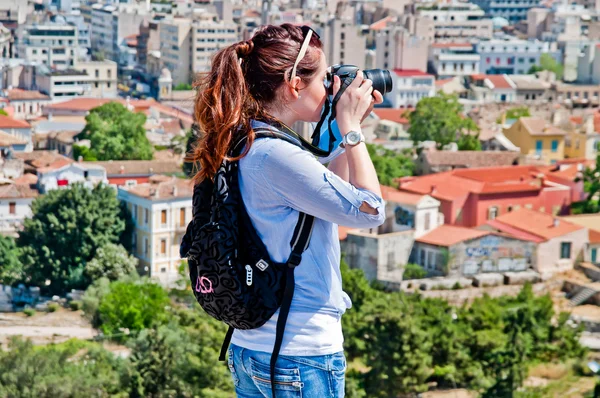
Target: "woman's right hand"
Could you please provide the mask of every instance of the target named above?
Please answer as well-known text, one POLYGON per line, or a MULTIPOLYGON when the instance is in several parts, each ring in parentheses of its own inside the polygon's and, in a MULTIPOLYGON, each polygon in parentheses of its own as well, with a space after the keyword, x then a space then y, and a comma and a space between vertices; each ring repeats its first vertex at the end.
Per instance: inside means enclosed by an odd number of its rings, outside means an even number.
MULTIPOLYGON (((361 121, 365 113, 369 108, 373 100, 373 89, 371 80, 365 79, 362 71, 358 71, 357 75, 350 85, 346 89, 339 99, 336 108, 336 118, 340 131, 344 134, 352 130, 356 130, 360 131, 361 121)), ((333 96, 336 95, 341 85, 341 81, 338 76, 334 76, 333 96)))

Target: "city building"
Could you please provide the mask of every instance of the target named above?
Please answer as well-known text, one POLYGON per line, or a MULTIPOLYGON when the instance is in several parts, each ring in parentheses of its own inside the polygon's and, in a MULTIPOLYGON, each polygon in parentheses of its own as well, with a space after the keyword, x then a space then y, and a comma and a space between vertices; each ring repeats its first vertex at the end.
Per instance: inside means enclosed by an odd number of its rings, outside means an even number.
POLYGON ((573 269, 578 257, 583 255, 590 239, 588 229, 584 227, 539 211, 522 208, 499 216, 487 222, 483 229, 495 231, 535 243, 537 247, 533 264, 533 268, 543 276, 548 276, 573 269))
POLYGON ((427 234, 415 239, 412 257, 415 263, 420 265, 428 272, 428 276, 468 277, 483 273, 521 272, 528 270, 536 261, 536 243, 522 239, 488 231, 449 225, 442 225, 427 234))
POLYGON ((0 234, 16 237, 18 232, 22 226, 25 219, 32 216, 31 205, 34 199, 38 196, 38 192, 32 189, 27 185, 23 185, 12 183, 2 183, 0 186, 0 234))
POLYGON ((193 187, 190 181, 177 178, 157 175, 150 178, 149 182, 128 187, 118 187, 118 198, 125 203, 131 213, 135 225, 132 238, 132 254, 139 259, 139 272, 156 279, 166 286, 172 286, 179 278, 179 267, 181 260, 179 254, 179 246, 188 224, 192 218, 192 205, 193 187))
MULTIPOLYGON (((113 5, 109 4, 95 3, 91 5, 91 21, 87 21, 91 26, 91 48, 93 53, 99 54, 108 59, 115 60, 119 59, 119 45, 124 38, 133 34, 137 34, 141 23, 150 16, 146 2, 138 4, 117 4, 113 5)), ((84 13, 83 7, 81 12, 84 13)))
POLYGON ((474 0, 473 3, 479 6, 484 11, 486 16, 493 18, 496 17, 500 17, 504 18, 513 24, 520 21, 527 19, 527 13, 529 9, 539 6, 539 0, 474 0))
POLYGON ((54 131, 47 133, 47 140, 46 149, 51 150, 57 150, 59 154, 63 155, 70 158, 74 158, 73 149, 73 145, 77 144, 81 146, 87 146, 89 147, 89 140, 87 140, 87 145, 82 142, 78 142, 77 136, 81 133, 80 129, 75 131, 54 131))
POLYGON ((600 114, 596 113, 592 114, 588 114, 583 117, 571 117, 570 121, 576 125, 575 128, 568 132, 565 138, 565 158, 574 159, 584 159, 595 160, 599 154, 600 136, 600 114))
POLYGON ((480 60, 480 55, 474 52, 472 44, 466 43, 435 43, 430 46, 429 55, 429 64, 432 72, 440 79, 445 79, 460 76, 469 76, 475 74, 479 74, 480 60))
POLYGON ((491 39, 493 35, 493 24, 491 19, 486 17, 485 11, 475 4, 454 2, 448 3, 436 3, 426 2, 412 4, 414 15, 419 16, 426 17, 434 21, 435 40, 439 41, 476 38, 477 39, 491 39))
POLYGON ((40 193, 44 194, 54 189, 66 188, 75 183, 81 183, 85 186, 91 188, 100 183, 107 183, 106 172, 103 167, 85 162, 73 162, 69 160, 64 160, 61 162, 57 162, 46 167, 39 168, 37 171, 38 182, 37 180, 37 187, 40 193))
POLYGON ((76 68, 72 68, 63 70, 52 70, 39 68, 36 74, 35 87, 52 98, 54 100, 58 98, 86 97, 107 98, 117 98, 117 66, 116 62, 108 60, 102 61, 94 61, 78 62, 76 68))
MULTIPOLYGON (((416 70, 426 70, 429 44, 429 39, 412 34, 404 27, 393 24, 384 24, 381 20, 370 26, 370 30, 375 32, 375 67, 385 69, 416 70)), ((428 19, 423 19, 425 23, 433 23, 428 19)))
POLYGON ((409 125, 409 121, 404 114, 404 109, 396 108, 375 108, 372 113, 376 119, 377 123, 374 130, 374 134, 377 139, 388 141, 397 140, 408 140, 409 138, 407 131, 409 125))
POLYGON ((13 38, 11 33, 9 29, 4 26, 0 24, 0 58, 8 58, 10 57, 13 38))
POLYGON ((551 83, 542 80, 533 75, 509 75, 508 77, 515 87, 516 91, 516 97, 515 102, 522 104, 530 105, 547 103, 551 94, 551 83))
POLYGON ((543 172, 535 166, 509 166, 499 167, 468 169, 460 169, 417 177, 404 177, 399 180, 399 191, 429 195, 441 202, 440 210, 444 215, 445 223, 459 226, 476 227, 501 215, 523 207, 537 210, 551 214, 568 214, 570 203, 583 199, 583 186, 581 181, 575 182, 555 175, 550 171, 543 172))
MULTIPOLYGON (((27 1, 19 0, 2 0, 0 3, 0 24, 7 29, 10 34, 11 38, 16 37, 17 30, 20 24, 25 24, 27 17, 27 15, 31 13, 33 9, 33 4, 27 1)), ((16 56, 16 51, 12 38, 9 42, 9 55, 11 58, 16 56)), ((6 31, 2 28, 2 36, 6 38, 6 31)), ((3 42, 4 45, 7 42, 3 42)))
POLYGON ((589 84, 596 85, 600 84, 600 43, 588 43, 584 48, 581 55, 578 60, 577 67, 577 82, 581 84, 589 84))
POLYGON ((181 166, 178 162, 170 160, 165 161, 153 160, 110 160, 108 161, 102 161, 84 162, 84 164, 88 164, 100 166, 106 170, 107 177, 109 185, 120 186, 133 186, 140 184, 148 183, 151 176, 163 174, 170 175, 178 174, 182 172, 181 166))
MULTIPOLYGON (((553 93, 558 104, 562 104, 567 106, 590 107, 597 107, 600 103, 600 86, 597 84, 573 84, 558 82, 553 85, 553 93)), ((549 97, 549 101, 553 100, 549 97)))
POLYGON ((7 133, 18 139, 26 142, 27 144, 25 151, 29 152, 33 150, 32 131, 31 125, 27 122, 23 120, 18 120, 9 116, 0 115, 0 131, 7 133))
POLYGON ((160 69, 167 68, 171 73, 173 85, 184 83, 191 83, 196 73, 210 70, 210 63, 213 55, 220 49, 230 45, 238 40, 237 25, 232 22, 219 22, 214 14, 203 13, 196 19, 183 18, 175 17, 161 20, 158 24, 160 39, 160 69))
POLYGON ((51 102, 48 96, 36 91, 25 90, 14 88, 5 90, 0 93, 0 107, 11 107, 12 111, 12 116, 16 119, 23 119, 28 120, 36 118, 42 115, 42 107, 51 102))
POLYGON ((539 66, 541 54, 547 54, 560 63, 562 63, 562 55, 555 42, 543 42, 535 40, 530 41, 517 39, 505 40, 494 39, 492 40, 482 40, 474 45, 474 51, 480 55, 480 72, 484 74, 527 74, 532 66, 539 66))
POLYGON ((469 89, 467 94, 468 98, 478 104, 495 103, 513 103, 516 99, 517 93, 516 86, 507 75, 492 75, 479 74, 466 77, 467 88, 469 89))
POLYGON ((325 22, 318 23, 314 26, 320 34, 323 48, 328 64, 332 65, 339 64, 348 64, 355 65, 362 69, 365 69, 366 61, 366 36, 363 35, 359 26, 354 23, 354 21, 348 19, 332 18, 325 22))
POLYGON ((393 87, 391 92, 385 97, 390 101, 392 108, 398 108, 415 107, 419 100, 423 98, 435 96, 435 79, 433 75, 417 70, 394 70, 392 73, 393 83, 393 87))
POLYGON ((415 162, 415 171, 417 175, 424 175, 448 171, 456 169, 467 168, 490 167, 508 166, 518 164, 519 154, 515 152, 503 151, 475 151, 423 150, 420 154, 415 162))
POLYGON ((36 64, 45 65, 51 68, 62 70, 72 68, 75 64, 80 54, 79 46, 78 31, 76 26, 65 23, 54 23, 56 24, 30 25, 21 25, 18 30, 17 43, 16 41, 17 57, 36 64))
POLYGON ((573 224, 587 228, 589 232, 588 238, 589 242, 584 255, 583 261, 588 262, 597 266, 600 265, 600 214, 581 214, 579 215, 574 215, 561 217, 561 219, 573 224))
POLYGON ((505 136, 514 144, 520 148, 521 154, 544 162, 548 164, 553 164, 564 158, 565 142, 566 131, 565 131, 541 118, 537 117, 521 117, 519 120, 503 131, 505 136))

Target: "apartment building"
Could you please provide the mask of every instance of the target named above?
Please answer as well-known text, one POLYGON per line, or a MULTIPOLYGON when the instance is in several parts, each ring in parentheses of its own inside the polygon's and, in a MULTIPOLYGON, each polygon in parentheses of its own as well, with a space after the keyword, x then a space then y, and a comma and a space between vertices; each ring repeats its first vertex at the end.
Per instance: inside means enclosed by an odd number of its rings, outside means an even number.
POLYGON ((189 18, 172 18, 161 20, 158 27, 159 28, 161 65, 160 69, 166 68, 170 71, 174 85, 191 82, 195 73, 202 72, 209 70, 212 57, 217 51, 238 41, 237 25, 232 22, 219 22, 215 14, 201 14, 199 19, 193 20, 189 18))
POLYGON ((18 231, 22 226, 25 219, 32 216, 31 205, 35 198, 39 195, 38 192, 30 188, 29 185, 19 185, 12 183, 0 185, 0 235, 17 236, 18 231))
POLYGON ((139 259, 140 273, 158 279, 164 286, 171 286, 178 278, 178 268, 181 262, 179 254, 179 246, 188 224, 192 217, 192 205, 193 187, 189 180, 184 180, 172 177, 153 175, 148 183, 138 184, 118 188, 118 198, 125 203, 132 215, 135 226, 132 238, 132 254, 139 259))
POLYGON ((475 4, 467 3, 450 3, 446 4, 438 3, 418 3, 413 6, 415 15, 426 17, 433 20, 435 36, 436 41, 447 41, 451 40, 475 38, 480 39, 491 39, 493 34, 493 24, 491 19, 487 18, 485 12, 475 4))
POLYGON ((103 54, 106 58, 117 61, 119 53, 119 45, 124 38, 130 35, 138 33, 140 23, 144 20, 150 17, 146 2, 140 4, 130 5, 126 4, 108 5, 98 3, 91 5, 91 47, 93 52, 103 54))
POLYGON ((467 43, 435 43, 430 46, 429 55, 429 63, 432 70, 438 78, 443 79, 459 76, 468 76, 479 73, 480 61, 480 55, 474 52, 472 44, 467 43))
MULTIPOLYGON (((80 62, 73 68, 62 70, 52 70, 39 68, 35 73, 35 87, 40 91, 50 96, 53 100, 57 98, 70 98, 78 96, 94 97, 99 98, 117 98, 117 65, 115 61, 106 60, 104 61, 94 61, 80 62)), ((34 86, 32 81, 29 86, 34 86)))
POLYGON ((417 70, 394 70, 392 74, 393 82, 393 90, 385 97, 390 101, 393 108, 415 107, 419 101, 423 98, 435 96, 435 79, 433 75, 417 70))
POLYGON ((526 19, 528 10, 539 5, 540 4, 539 0, 474 0, 473 3, 479 6, 484 11, 486 15, 492 18, 499 17, 505 18, 511 23, 515 23, 526 19))
POLYGON ((17 53, 17 57, 41 65, 45 65, 49 67, 63 70, 74 66, 79 54, 79 50, 78 31, 76 26, 71 25, 65 24, 23 25, 19 27, 16 44, 17 53))
MULTIPOLYGON (((393 25, 391 26, 375 30, 375 67, 385 69, 427 70, 427 63, 429 40, 410 33, 406 28, 393 25)), ((372 31, 375 29, 377 23, 370 26, 372 31)), ((425 20, 430 23, 431 21, 425 20)))
POLYGON ((328 22, 317 24, 314 27, 320 34, 327 60, 330 65, 339 64, 350 64, 355 65, 364 70, 366 63, 366 36, 362 35, 358 25, 349 20, 336 18, 332 18, 328 22))
POLYGON ((482 40, 474 45, 474 51, 480 55, 480 72, 486 74, 526 74, 532 66, 539 66, 541 54, 548 54, 558 62, 562 63, 562 56, 555 43, 536 41, 538 40, 501 40, 495 39, 493 40, 482 40))
POLYGON ((12 35, 9 29, 0 24, 0 58, 9 58, 11 53, 12 41, 12 35))
POLYGON ((518 121, 504 130, 504 135, 514 144, 520 148, 522 154, 526 156, 532 156, 548 164, 554 164, 560 160, 564 159, 564 154, 565 148, 564 144, 566 133, 567 132, 538 117, 521 117, 518 121))
POLYGON ((577 63, 577 82, 583 84, 600 84, 600 44, 591 42, 585 45, 577 63))

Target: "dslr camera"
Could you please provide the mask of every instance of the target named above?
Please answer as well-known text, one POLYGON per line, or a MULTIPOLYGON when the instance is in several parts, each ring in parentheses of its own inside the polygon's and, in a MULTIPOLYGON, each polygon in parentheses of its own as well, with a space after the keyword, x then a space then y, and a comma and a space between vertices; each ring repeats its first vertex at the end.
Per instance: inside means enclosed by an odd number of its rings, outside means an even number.
MULTIPOLYGON (((355 78, 359 70, 358 66, 350 65, 337 65, 331 66, 326 78, 326 87, 331 91, 333 87, 333 78, 336 74, 340 79, 341 83, 340 94, 348 87, 355 78)), ((383 95, 391 92, 393 85, 390 70, 378 69, 363 70, 364 78, 372 81, 374 90, 378 90, 383 95)))

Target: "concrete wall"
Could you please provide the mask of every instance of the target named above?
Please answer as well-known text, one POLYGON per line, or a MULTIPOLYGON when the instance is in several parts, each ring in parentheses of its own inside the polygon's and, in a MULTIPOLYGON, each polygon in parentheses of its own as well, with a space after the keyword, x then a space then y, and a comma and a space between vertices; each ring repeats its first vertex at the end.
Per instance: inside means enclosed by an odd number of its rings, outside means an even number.
POLYGON ((577 259, 582 257, 585 249, 589 241, 587 228, 583 229, 555 238, 539 244, 537 250, 537 262, 534 263, 534 269, 544 276, 546 276, 573 269, 577 259), (567 259, 560 259, 561 242, 571 242, 571 256, 567 259))

